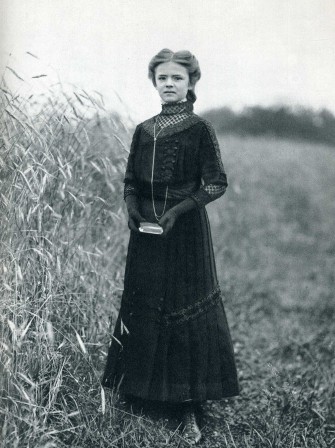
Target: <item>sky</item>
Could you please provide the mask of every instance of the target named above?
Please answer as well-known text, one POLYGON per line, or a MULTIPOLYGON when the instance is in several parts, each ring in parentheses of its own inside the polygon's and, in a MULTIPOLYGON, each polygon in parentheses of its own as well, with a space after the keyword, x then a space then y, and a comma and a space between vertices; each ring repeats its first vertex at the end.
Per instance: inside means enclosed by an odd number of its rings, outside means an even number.
POLYGON ((200 62, 202 76, 195 89, 198 97, 194 111, 199 113, 214 107, 229 106, 236 110, 248 105, 299 104, 316 109, 326 107, 335 113, 335 0, 38 0, 0 0, 0 53, 1 73, 5 73, 5 79, 19 93, 28 90, 37 92, 56 82, 75 85, 89 91, 98 90, 110 108, 123 108, 136 120, 146 119, 160 110, 160 98, 147 76, 147 66, 151 57, 163 48, 190 50, 200 62), (6 64, 14 69, 26 82, 20 81, 7 69, 6 64), (41 74, 48 74, 42 78, 31 78, 41 74), (38 59, 26 53, 33 53, 38 59))

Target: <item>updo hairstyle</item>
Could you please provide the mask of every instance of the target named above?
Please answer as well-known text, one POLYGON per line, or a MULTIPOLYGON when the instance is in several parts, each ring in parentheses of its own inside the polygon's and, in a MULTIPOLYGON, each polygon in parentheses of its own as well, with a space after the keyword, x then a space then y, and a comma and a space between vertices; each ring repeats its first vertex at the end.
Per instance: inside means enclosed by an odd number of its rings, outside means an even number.
POLYGON ((174 52, 167 48, 163 49, 152 58, 149 64, 148 71, 148 76, 152 81, 154 86, 156 86, 155 77, 155 71, 157 66, 162 63, 170 62, 174 62, 179 64, 183 66, 187 69, 189 75, 190 83, 193 89, 188 91, 186 98, 193 103, 195 102, 197 98, 195 94, 194 89, 196 82, 201 78, 201 73, 199 63, 195 56, 187 50, 183 50, 174 52))

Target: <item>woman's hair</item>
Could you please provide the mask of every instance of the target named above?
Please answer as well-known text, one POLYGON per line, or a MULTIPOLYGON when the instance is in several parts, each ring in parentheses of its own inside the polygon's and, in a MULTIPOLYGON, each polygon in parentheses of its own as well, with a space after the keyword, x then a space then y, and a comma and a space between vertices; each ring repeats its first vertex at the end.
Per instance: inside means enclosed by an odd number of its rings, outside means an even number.
POLYGON ((196 96, 194 90, 195 84, 201 78, 201 73, 199 63, 195 56, 187 50, 183 50, 174 52, 167 48, 163 49, 152 58, 149 64, 148 76, 152 81, 154 86, 156 86, 155 75, 155 71, 157 66, 162 63, 170 62, 174 62, 179 64, 183 66, 187 69, 189 75, 190 83, 192 87, 192 90, 188 90, 187 99, 194 103, 196 100, 196 96))

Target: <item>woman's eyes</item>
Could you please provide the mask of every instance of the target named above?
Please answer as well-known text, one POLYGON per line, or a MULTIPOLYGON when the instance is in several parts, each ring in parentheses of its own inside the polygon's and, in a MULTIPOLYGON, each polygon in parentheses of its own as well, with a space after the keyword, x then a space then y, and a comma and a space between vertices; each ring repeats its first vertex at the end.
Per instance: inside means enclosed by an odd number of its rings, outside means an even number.
MULTIPOLYGON (((173 79, 178 80, 182 80, 183 78, 179 76, 174 76, 173 79)), ((158 80, 162 81, 166 80, 166 77, 160 76, 162 77, 158 77, 158 80)))

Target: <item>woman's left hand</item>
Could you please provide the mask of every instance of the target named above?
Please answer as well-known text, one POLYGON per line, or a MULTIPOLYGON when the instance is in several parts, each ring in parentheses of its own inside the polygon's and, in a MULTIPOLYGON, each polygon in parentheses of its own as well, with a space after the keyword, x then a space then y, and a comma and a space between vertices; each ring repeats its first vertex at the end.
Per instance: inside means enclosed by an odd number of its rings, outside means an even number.
POLYGON ((166 236, 170 231, 174 225, 177 218, 177 213, 172 209, 171 209, 167 211, 159 221, 159 225, 163 228, 163 232, 162 236, 166 236))

